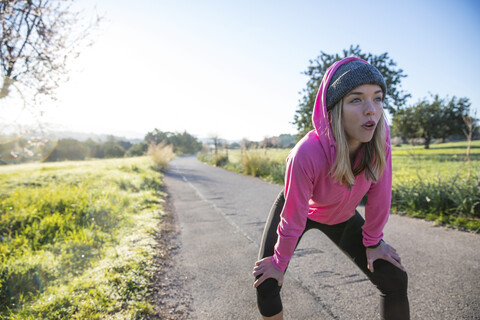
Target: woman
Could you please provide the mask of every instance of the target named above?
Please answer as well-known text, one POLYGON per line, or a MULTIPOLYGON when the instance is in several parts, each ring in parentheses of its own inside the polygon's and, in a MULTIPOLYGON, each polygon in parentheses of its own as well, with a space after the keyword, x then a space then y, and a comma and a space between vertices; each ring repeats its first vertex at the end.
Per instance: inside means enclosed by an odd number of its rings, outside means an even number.
POLYGON ((321 230, 362 270, 381 292, 381 319, 409 319, 409 305, 407 295, 407 275, 396 250, 382 240, 384 227, 388 219, 391 197, 392 177, 391 154, 389 132, 383 114, 383 102, 386 92, 385 80, 377 69, 362 59, 351 57, 336 62, 326 71, 318 92, 313 112, 314 129, 298 142, 287 158, 284 192, 280 193, 267 219, 258 260, 253 270, 259 310, 265 319, 284 319, 280 293, 285 271, 299 240, 306 231, 312 228, 321 230), (355 209, 365 195, 367 195, 364 220, 355 209))

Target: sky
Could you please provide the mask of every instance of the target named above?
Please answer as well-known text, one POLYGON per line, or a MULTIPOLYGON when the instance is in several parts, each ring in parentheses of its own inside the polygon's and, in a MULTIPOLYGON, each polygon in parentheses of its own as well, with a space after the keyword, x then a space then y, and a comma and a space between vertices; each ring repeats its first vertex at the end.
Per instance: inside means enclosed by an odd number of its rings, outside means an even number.
POLYGON ((308 80, 302 73, 322 51, 331 54, 339 53, 353 45, 359 45, 362 51, 378 55, 387 52, 408 77, 402 80, 402 89, 412 95, 408 105, 435 94, 445 97, 468 97, 472 104, 472 110, 480 110, 480 91, 478 77, 480 73, 480 2, 463 0, 443 1, 292 1, 160 0, 78 0, 76 4, 86 18, 97 13, 104 18, 94 36, 95 44, 83 50, 79 58, 71 65, 70 80, 59 88, 56 101, 41 107, 46 110, 41 119, 55 129, 121 135, 130 138, 139 138, 156 128, 162 131, 187 132, 201 138, 215 136, 230 140, 259 140, 284 133, 296 134, 296 128, 292 123, 299 100, 308 80))

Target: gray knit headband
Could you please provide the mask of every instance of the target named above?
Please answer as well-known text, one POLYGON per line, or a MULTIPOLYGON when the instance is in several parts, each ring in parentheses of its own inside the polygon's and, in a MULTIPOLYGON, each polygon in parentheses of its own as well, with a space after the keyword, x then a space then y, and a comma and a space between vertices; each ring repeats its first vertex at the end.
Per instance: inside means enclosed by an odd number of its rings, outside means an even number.
POLYGON ((356 60, 341 65, 335 72, 331 80, 327 90, 327 111, 330 111, 348 92, 357 87, 364 84, 376 84, 380 86, 383 92, 383 97, 385 97, 386 91, 386 86, 384 78, 378 70, 373 66, 362 61, 356 60))

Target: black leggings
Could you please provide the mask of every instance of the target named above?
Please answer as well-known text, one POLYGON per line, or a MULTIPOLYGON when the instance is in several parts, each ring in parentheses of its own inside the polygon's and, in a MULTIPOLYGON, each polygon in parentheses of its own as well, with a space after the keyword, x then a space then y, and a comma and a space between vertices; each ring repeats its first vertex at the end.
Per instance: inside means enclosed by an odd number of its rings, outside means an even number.
MULTIPOLYGON (((306 227, 299 239, 310 229, 314 228, 323 232, 364 272, 371 281, 381 292, 381 319, 409 319, 409 304, 407 296, 407 285, 408 281, 407 274, 386 260, 375 260, 374 265, 374 273, 370 272, 367 267, 366 250, 363 244, 362 229, 365 220, 357 211, 354 216, 347 221, 336 225, 326 225, 307 219, 306 227)), ((260 312, 263 316, 269 317, 277 314, 282 311, 282 304, 280 294, 281 287, 275 279, 269 278, 257 287, 257 301, 260 312)), ((274 255, 274 247, 277 240, 277 228, 280 221, 280 216, 285 202, 283 190, 277 198, 271 210, 264 230, 262 242, 258 258, 259 259, 274 255)))

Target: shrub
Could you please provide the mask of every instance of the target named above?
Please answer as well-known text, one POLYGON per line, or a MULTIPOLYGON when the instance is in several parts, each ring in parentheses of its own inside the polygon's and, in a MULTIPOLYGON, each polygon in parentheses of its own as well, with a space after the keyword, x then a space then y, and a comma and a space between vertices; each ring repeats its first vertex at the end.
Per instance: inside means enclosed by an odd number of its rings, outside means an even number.
POLYGON ((284 184, 284 180, 286 168, 286 163, 284 162, 271 161, 269 167, 269 174, 267 178, 267 180, 268 180, 274 183, 280 184, 284 184))
POLYGON ((242 158, 241 163, 243 167, 243 173, 249 175, 256 177, 265 177, 269 175, 269 170, 270 160, 265 156, 259 155, 261 154, 249 153, 245 152, 242 158))
POLYGON ((218 167, 224 167, 229 162, 228 155, 224 154, 218 154, 213 156, 213 164, 218 167))
POLYGON ((433 220, 439 223, 449 223, 456 226, 471 229, 480 229, 480 186, 477 178, 462 178, 457 175, 449 178, 442 178, 439 176, 435 179, 426 181, 421 178, 412 181, 398 182, 393 185, 392 194, 392 209, 402 212, 414 217, 425 218, 429 220, 433 220))
POLYGON ((151 158, 153 162, 152 168, 157 171, 165 171, 168 165, 169 161, 173 159, 175 155, 173 151, 173 147, 170 145, 159 144, 155 145, 149 145, 147 153, 151 158))
POLYGON ((213 165, 217 167, 226 167, 230 164, 228 154, 226 153, 220 153, 214 154, 210 152, 208 151, 210 150, 203 150, 197 154, 197 159, 200 161, 213 165))
POLYGON ((258 150, 245 151, 247 150, 242 151, 241 155, 233 156, 233 161, 230 160, 227 154, 219 154, 215 155, 205 150, 197 154, 198 160, 207 163, 220 167, 222 167, 235 172, 262 178, 268 181, 275 183, 284 184, 284 177, 286 166, 284 161, 271 160, 268 155, 263 154, 263 150, 257 149, 258 150))

